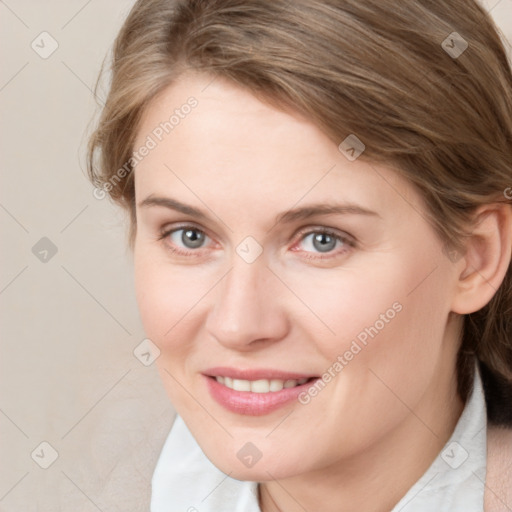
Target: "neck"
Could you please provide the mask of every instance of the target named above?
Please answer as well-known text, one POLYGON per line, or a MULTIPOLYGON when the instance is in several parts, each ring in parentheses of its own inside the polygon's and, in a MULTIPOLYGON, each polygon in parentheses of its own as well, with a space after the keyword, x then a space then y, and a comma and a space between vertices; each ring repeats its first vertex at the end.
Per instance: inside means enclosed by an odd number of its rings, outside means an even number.
POLYGON ((306 510, 321 510, 325 512, 389 512, 426 471, 453 433, 464 406, 456 392, 456 374, 445 367, 440 369, 422 400, 390 434, 376 442, 363 452, 322 470, 274 481, 260 483, 260 507, 263 512, 302 512, 306 510))

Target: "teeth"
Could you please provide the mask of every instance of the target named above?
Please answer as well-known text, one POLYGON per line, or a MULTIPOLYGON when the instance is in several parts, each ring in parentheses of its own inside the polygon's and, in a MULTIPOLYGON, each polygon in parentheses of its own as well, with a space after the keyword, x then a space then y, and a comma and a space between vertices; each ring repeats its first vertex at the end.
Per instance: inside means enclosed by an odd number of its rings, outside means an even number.
POLYGON ((245 380, 233 379, 232 384, 232 389, 236 390, 237 391, 250 391, 251 389, 251 382, 247 380, 245 380))
MULTIPOLYGON (((263 379, 259 380, 258 380, 250 382, 250 389, 252 392, 259 393, 268 393, 270 390, 270 384, 272 383, 267 380, 263 379)), ((246 381, 244 382, 248 382, 250 381, 246 381)))
POLYGON ((279 380, 274 380, 274 379, 270 381, 269 390, 273 392, 282 390, 284 386, 283 385, 283 381, 279 380))
POLYGON ((266 393, 280 391, 284 388, 292 388, 307 382, 309 378, 303 378, 298 380, 292 379, 286 380, 286 381, 274 379, 271 380, 263 379, 253 381, 228 378, 230 377, 216 376, 216 381, 231 389, 238 391, 249 391, 257 393, 266 393))

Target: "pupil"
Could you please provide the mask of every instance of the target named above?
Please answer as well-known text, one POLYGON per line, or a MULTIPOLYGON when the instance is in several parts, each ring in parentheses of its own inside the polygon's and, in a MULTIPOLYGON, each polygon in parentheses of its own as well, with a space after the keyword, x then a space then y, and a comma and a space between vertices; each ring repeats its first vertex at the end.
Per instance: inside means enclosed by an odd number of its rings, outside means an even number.
POLYGON ((204 238, 203 234, 195 230, 188 230, 183 232, 182 239, 183 243, 187 246, 193 248, 200 247, 202 243, 204 238))
POLYGON ((314 243, 315 248, 321 252, 327 252, 334 249, 336 243, 336 239, 325 233, 320 233, 315 235, 313 245, 314 243))

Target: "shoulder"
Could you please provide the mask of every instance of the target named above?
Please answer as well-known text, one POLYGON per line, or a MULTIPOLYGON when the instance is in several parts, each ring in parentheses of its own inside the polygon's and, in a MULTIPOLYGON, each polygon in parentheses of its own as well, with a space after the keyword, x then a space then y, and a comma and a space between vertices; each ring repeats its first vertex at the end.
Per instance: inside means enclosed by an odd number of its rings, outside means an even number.
POLYGON ((484 504, 485 512, 502 512, 512 510, 512 428, 507 428, 489 425, 487 431, 487 472, 484 504))

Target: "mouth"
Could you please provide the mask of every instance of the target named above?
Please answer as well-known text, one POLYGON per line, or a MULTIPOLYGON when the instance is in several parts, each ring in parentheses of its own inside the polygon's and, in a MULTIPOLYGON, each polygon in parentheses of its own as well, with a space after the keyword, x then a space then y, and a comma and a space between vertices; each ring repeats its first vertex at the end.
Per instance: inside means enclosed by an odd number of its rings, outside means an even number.
POLYGON ((243 370, 231 368, 217 368, 204 373, 207 387, 212 398, 230 412, 244 415, 259 416, 270 413, 280 408, 293 403, 298 404, 298 396, 321 377, 294 373, 270 370, 243 370))
POLYGON ((284 389, 288 389, 303 385, 316 379, 316 377, 307 378, 282 380, 278 379, 263 379, 253 380, 235 379, 225 376, 214 376, 216 377, 211 377, 224 386, 235 391, 258 393, 267 393, 278 392, 284 389))

